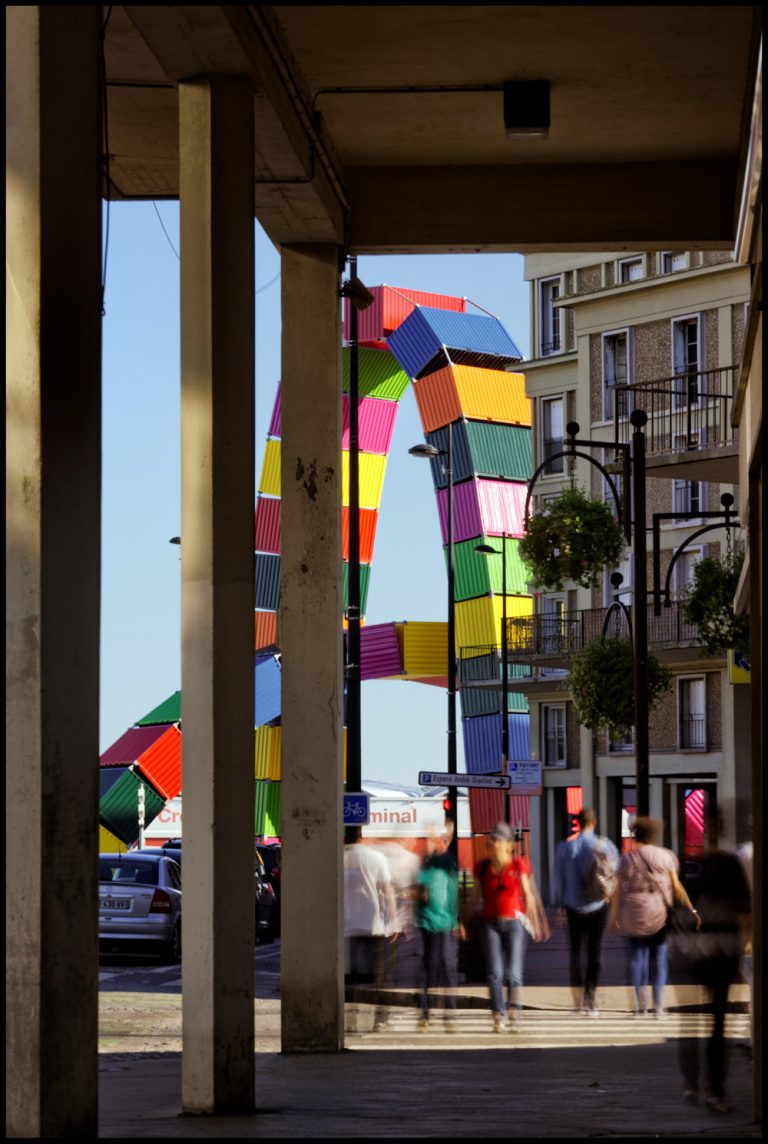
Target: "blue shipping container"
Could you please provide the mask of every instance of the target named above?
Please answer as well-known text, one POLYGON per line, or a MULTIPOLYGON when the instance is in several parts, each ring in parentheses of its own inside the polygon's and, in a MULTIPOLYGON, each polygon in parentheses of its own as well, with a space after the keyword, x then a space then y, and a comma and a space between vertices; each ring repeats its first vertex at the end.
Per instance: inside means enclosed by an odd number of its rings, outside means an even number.
POLYGON ((255 667, 255 726, 260 726, 271 722, 281 715, 281 670, 279 661, 274 655, 256 656, 255 667))
POLYGON ((500 369, 522 360, 522 354, 497 318, 478 314, 458 313, 419 306, 389 337, 388 346, 404 370, 414 379, 435 368, 435 357, 445 357, 443 350, 448 350, 451 361, 479 364, 500 369))

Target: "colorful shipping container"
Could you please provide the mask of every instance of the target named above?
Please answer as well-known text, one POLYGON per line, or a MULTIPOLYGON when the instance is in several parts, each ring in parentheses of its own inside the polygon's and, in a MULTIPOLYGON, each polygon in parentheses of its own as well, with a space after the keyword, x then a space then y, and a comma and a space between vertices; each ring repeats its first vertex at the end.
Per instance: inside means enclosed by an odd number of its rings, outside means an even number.
POLYGON ((528 427, 531 425, 531 401, 526 397, 524 375, 495 370, 455 364, 446 366, 423 377, 414 383, 414 391, 424 431, 430 433, 462 418, 528 427))

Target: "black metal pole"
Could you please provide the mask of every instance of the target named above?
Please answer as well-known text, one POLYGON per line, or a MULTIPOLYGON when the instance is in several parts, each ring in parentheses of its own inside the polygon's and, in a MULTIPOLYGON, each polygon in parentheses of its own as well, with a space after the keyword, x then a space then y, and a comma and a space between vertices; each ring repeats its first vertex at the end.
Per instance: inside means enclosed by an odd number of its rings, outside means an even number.
MULTIPOLYGON (((506 595, 507 590, 506 569, 506 563, 507 533, 502 533, 502 588, 503 596, 502 619, 502 773, 505 777, 508 773, 509 747, 508 680, 508 653, 506 595)), ((504 802, 505 812, 504 819, 507 824, 511 824, 511 813, 510 792, 504 790, 504 802)))
POLYGON ((646 521, 646 480, 645 437, 642 429, 647 421, 647 413, 636 409, 629 418, 633 426, 632 443, 633 522, 635 579, 635 592, 633 644, 634 665, 637 814, 644 816, 649 815, 649 743, 648 710, 647 566, 646 521))
MULTIPOLYGON (((452 424, 448 423, 447 461, 447 527, 448 571, 448 650, 447 659, 448 681, 448 746, 447 769, 449 774, 457 775, 456 730, 455 609, 454 568, 453 471, 452 438, 452 424)), ((455 825, 451 845, 451 850, 458 863, 458 787, 452 786, 448 788, 449 815, 455 825)))
MULTIPOLYGON (((348 587, 347 616, 348 620, 347 707, 347 760, 346 783, 347 791, 360 792, 362 783, 361 762, 360 582, 359 495, 359 399, 358 326, 358 311, 350 299, 349 374, 349 508, 348 587)), ((350 280, 357 276, 357 256, 349 257, 350 280)))

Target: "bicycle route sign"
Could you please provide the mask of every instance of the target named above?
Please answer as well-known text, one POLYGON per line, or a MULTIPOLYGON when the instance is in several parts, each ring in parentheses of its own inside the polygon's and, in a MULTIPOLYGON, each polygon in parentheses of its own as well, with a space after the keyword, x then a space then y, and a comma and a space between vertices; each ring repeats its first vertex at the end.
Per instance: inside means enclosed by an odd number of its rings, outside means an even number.
POLYGON ((370 816, 370 796, 360 792, 352 792, 343 794, 343 826, 363 826, 369 824, 370 816))
POLYGON ((511 776, 494 775, 455 774, 423 771, 419 773, 418 781, 420 786, 454 786, 478 788, 505 789, 510 789, 512 785, 511 776))

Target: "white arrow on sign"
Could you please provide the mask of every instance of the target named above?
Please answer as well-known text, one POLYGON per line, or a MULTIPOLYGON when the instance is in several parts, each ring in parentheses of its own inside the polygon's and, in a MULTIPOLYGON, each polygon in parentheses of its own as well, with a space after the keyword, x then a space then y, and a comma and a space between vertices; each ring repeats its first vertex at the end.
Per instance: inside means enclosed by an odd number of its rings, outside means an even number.
POLYGON ((512 785, 511 776, 495 775, 484 775, 456 774, 432 772, 420 772, 418 780, 420 786, 455 786, 479 788, 510 789, 512 785))

